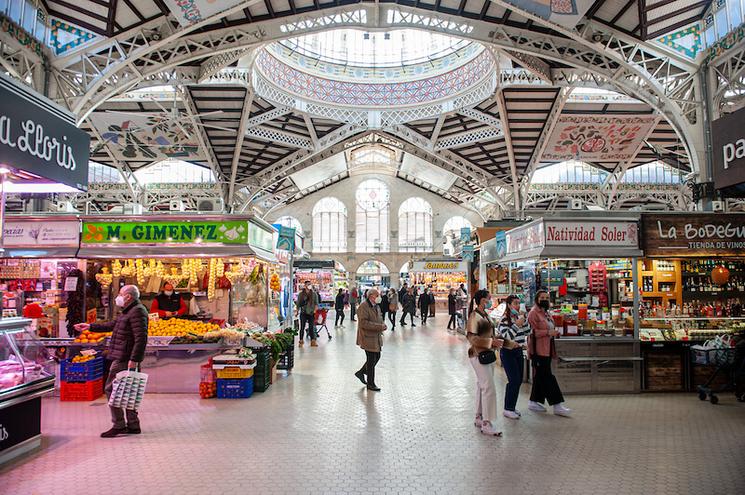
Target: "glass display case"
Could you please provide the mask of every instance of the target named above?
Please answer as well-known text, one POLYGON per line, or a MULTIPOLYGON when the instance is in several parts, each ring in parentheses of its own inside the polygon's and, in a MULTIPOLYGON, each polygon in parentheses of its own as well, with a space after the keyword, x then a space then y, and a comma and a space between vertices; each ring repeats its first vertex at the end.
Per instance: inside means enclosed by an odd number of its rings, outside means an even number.
POLYGON ((0 320, 0 464, 41 446, 41 397, 53 391, 55 380, 54 375, 55 363, 41 341, 28 330, 31 320, 23 318, 8 318, 0 320))
POLYGON ((712 318, 692 317, 658 317, 641 319, 640 327, 640 340, 644 342, 687 341, 704 341, 720 335, 745 332, 745 317, 716 317, 712 318))

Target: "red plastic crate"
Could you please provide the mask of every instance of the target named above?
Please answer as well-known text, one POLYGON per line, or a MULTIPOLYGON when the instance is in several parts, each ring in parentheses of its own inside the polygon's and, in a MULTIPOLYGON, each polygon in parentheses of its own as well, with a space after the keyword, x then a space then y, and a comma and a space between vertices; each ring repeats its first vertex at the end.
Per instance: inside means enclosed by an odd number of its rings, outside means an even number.
POLYGON ((101 377, 100 379, 86 382, 70 382, 60 381, 60 401, 91 401, 96 399, 103 394, 103 380, 101 377))

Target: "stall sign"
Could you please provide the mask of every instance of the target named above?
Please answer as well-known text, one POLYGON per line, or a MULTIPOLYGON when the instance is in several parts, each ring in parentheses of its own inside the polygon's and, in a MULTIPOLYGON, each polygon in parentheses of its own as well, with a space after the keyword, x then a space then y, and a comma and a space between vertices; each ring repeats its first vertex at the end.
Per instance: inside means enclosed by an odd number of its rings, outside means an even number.
POLYGON ((28 247, 34 246, 55 247, 74 247, 78 246, 80 235, 80 224, 76 221, 51 221, 37 222, 9 220, 4 223, 3 234, 3 245, 7 247, 19 246, 28 247))
POLYGON ((545 246, 567 246, 571 245, 582 246, 590 246, 639 248, 638 224, 634 221, 604 221, 600 222, 586 221, 575 222, 555 221, 544 221, 545 246))
POLYGON ((0 78, 0 99, 3 103, 0 112, 0 163, 10 167, 25 171, 46 179, 82 190, 87 190, 88 179, 90 136, 75 125, 72 117, 41 96, 4 78, 0 78))
POLYGON ((745 107, 735 112, 726 115, 712 122, 713 176, 715 187, 720 189, 745 183, 745 125, 745 107))
MULTIPOLYGON (((224 221, 176 221, 130 222, 97 222, 83 221, 82 244, 189 244, 196 243, 247 244, 249 239, 248 226, 247 221, 228 220, 224 221)), ((268 233, 270 241, 269 249, 271 252, 271 233, 268 233)))
POLYGON ((278 228, 278 238, 276 248, 279 250, 283 250, 293 252, 295 248, 295 229, 290 227, 279 225, 278 228))
POLYGON ((466 262, 462 261, 421 261, 413 263, 413 267, 409 271, 418 272, 465 272, 467 268, 466 262))
POLYGON ((40 435, 41 399, 35 398, 8 406, 0 410, 0 453, 34 437, 40 435))
POLYGON ((506 254, 513 254, 520 253, 524 251, 542 248, 545 246, 544 225, 542 221, 537 221, 511 230, 506 233, 506 254))
POLYGON ((466 243, 470 242, 471 235, 471 231, 470 227, 462 227, 460 231, 460 242, 462 243, 466 243))
POLYGON ((745 249, 745 214, 730 213, 717 213, 713 214, 687 214, 683 215, 669 214, 642 214, 643 230, 643 247, 645 254, 652 256, 665 256, 678 257, 683 256, 740 255, 745 249))

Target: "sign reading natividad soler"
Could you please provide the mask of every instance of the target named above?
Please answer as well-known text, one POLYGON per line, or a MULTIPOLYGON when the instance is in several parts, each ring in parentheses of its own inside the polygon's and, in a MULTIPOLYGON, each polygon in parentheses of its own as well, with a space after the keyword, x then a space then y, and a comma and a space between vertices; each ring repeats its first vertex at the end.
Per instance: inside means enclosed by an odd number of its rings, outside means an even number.
POLYGON ((679 257, 717 255, 741 255, 745 248, 745 214, 733 214, 722 213, 700 214, 642 214, 643 234, 643 248, 645 255, 679 257))

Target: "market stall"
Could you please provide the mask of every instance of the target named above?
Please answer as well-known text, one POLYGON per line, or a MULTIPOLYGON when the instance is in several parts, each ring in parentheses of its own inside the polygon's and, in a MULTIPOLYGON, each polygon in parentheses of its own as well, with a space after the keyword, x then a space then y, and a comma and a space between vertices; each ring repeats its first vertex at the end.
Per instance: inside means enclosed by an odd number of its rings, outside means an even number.
POLYGON ((334 260, 318 260, 300 259, 293 262, 294 272, 294 286, 295 294, 298 294, 306 280, 311 282, 318 290, 320 294, 321 303, 325 305, 333 305, 336 293, 339 288, 348 289, 349 287, 346 270, 342 264, 334 260))
POLYGON ((641 370, 638 334, 638 311, 634 311, 638 297, 634 290, 637 278, 636 260, 642 254, 639 248, 638 221, 634 219, 539 219, 506 232, 504 255, 496 261, 501 268, 497 278, 498 284, 507 284, 508 293, 516 294, 529 310, 538 289, 549 290, 553 307, 551 314, 561 334, 556 343, 559 359, 556 374, 566 392, 587 393, 632 392, 639 391, 641 370))
POLYGON ((423 287, 430 287, 434 293, 436 302, 436 310, 447 312, 448 306, 448 296, 450 288, 458 290, 462 283, 465 287, 467 284, 468 263, 462 260, 449 258, 444 258, 440 259, 430 259, 411 262, 408 274, 410 285, 417 285, 423 287))
POLYGON ((26 330, 32 321, 22 318, 5 318, 0 321, 0 465, 14 458, 41 446, 41 397, 54 390, 54 362, 48 358, 46 350, 33 333, 26 330))
POLYGON ((719 335, 739 333, 745 330, 745 319, 742 307, 745 302, 745 213, 666 213, 662 214, 642 214, 643 247, 646 258, 639 260, 641 283, 640 339, 644 360, 643 389, 653 391, 693 391, 709 377, 701 368, 692 366, 690 347, 719 335))
POLYGON ((28 316, 32 318, 31 329, 40 337, 68 337, 67 312, 69 302, 75 303, 75 292, 79 279, 82 287, 82 278, 79 271, 81 264, 76 258, 78 249, 80 225, 77 217, 65 216, 47 217, 14 216, 6 218, 3 239, 4 249, 0 257, 0 291, 2 295, 2 317, 28 316))
POLYGON ((154 318, 150 325, 148 347, 143 365, 150 375, 148 392, 197 392, 199 384, 199 366, 212 356, 241 345, 240 335, 229 343, 220 333, 220 327, 237 324, 240 328, 279 330, 283 325, 280 300, 282 266, 275 256, 274 228, 255 217, 220 216, 144 216, 140 217, 84 217, 82 224, 82 236, 79 257, 87 262, 86 312, 90 321, 110 320, 115 312, 113 302, 121 286, 132 283, 140 289, 142 302, 150 309, 166 282, 174 287, 174 297, 181 299, 188 310, 174 317, 154 318))

